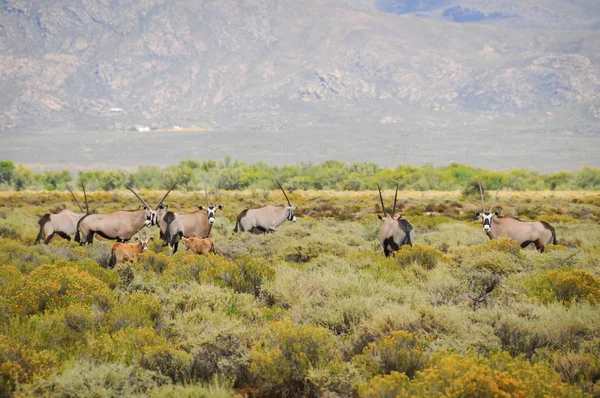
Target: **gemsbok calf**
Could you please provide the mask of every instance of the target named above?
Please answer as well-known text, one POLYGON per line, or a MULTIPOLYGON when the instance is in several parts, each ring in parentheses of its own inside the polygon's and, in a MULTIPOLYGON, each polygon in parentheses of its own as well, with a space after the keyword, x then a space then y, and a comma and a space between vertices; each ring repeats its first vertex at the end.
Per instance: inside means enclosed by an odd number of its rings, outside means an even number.
POLYGON ((181 240, 185 243, 186 249, 191 251, 196 254, 202 254, 208 256, 211 252, 214 253, 214 241, 210 238, 206 238, 192 237, 188 238, 184 237, 181 240))
POLYGON ((544 252, 547 244, 556 244, 556 233, 554 228, 548 223, 543 221, 527 222, 511 217, 502 217, 499 212, 493 212, 493 208, 497 198, 500 188, 498 188, 489 211, 485 212, 484 196, 481 184, 479 184, 482 206, 482 212, 476 212, 475 215, 482 218, 483 229, 490 239, 496 239, 504 237, 512 239, 518 242, 522 249, 533 243, 540 252, 544 252))
POLYGON ((296 223, 296 219, 294 212, 297 207, 292 206, 281 184, 277 182, 287 201, 288 206, 282 205, 277 206, 273 205, 267 205, 260 208, 248 209, 243 210, 237 217, 236 225, 233 232, 240 232, 247 231, 255 233, 264 233, 275 232, 278 227, 286 220, 296 223))
POLYGON ((378 217, 383 223, 380 233, 380 241, 384 251, 385 256, 388 257, 394 252, 398 250, 405 245, 411 245, 414 240, 414 229, 408 220, 403 219, 401 215, 397 218, 395 218, 395 212, 397 200, 398 186, 397 187, 394 202, 393 211, 391 217, 387 214, 379 185, 377 185, 378 189, 384 216, 378 215, 378 217))
POLYGON ((119 242, 112 245, 111 252, 111 256, 108 264, 109 268, 113 268, 116 264, 124 262, 132 262, 142 253, 147 251, 149 242, 154 238, 146 236, 143 238, 141 237, 133 243, 121 243, 119 242))
POLYGON ((55 235, 59 236, 70 241, 72 236, 76 234, 77 230, 77 225, 80 219, 89 213, 88 203, 84 185, 82 184, 86 206, 85 212, 67 183, 67 188, 81 211, 81 213, 76 213, 66 208, 58 213, 48 213, 43 215, 38 222, 40 228, 34 244, 38 244, 43 238, 44 244, 48 244, 55 235))

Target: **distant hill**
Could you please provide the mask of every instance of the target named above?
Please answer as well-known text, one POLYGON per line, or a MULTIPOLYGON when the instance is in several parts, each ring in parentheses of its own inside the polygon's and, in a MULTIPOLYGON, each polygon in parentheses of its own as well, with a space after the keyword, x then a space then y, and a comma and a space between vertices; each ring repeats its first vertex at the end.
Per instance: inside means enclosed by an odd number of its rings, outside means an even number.
POLYGON ((397 127, 409 131, 436 129, 459 131, 458 126, 475 124, 479 131, 493 131, 490 120, 517 130, 567 130, 572 134, 597 136, 600 119, 600 4, 595 0, 313 0, 297 1, 263 0, 192 1, 60 0, 45 2, 1 0, 0 11, 0 137, 55 131, 117 131, 206 127, 215 130, 261 132, 338 128, 351 130, 366 123, 373 130, 397 127))

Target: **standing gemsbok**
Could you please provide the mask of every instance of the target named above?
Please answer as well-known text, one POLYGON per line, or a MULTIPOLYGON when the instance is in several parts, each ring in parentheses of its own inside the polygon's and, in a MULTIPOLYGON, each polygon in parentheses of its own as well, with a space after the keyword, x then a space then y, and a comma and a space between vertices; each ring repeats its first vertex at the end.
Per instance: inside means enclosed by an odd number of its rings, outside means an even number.
POLYGON ((34 244, 38 244, 40 240, 44 239, 44 244, 48 244, 55 235, 59 236, 70 241, 71 237, 77 233, 77 222, 89 212, 87 197, 83 183, 81 183, 83 189, 85 200, 86 208, 85 212, 72 191, 66 183, 67 188, 81 211, 81 213, 77 213, 67 209, 65 209, 56 214, 52 213, 48 213, 42 216, 38 222, 40 228, 34 244))
POLYGON ((378 217, 384 223, 380 232, 380 241, 386 257, 390 256, 390 254, 398 250, 405 245, 411 245, 414 240, 414 229, 408 220, 402 218, 402 216, 395 218, 396 203, 397 203, 398 186, 397 185, 392 215, 389 217, 386 212, 384 203, 379 185, 377 185, 378 189, 384 216, 378 215, 378 217))
MULTIPOLYGON (((124 184, 140 201, 144 206, 137 210, 121 210, 106 214, 91 214, 87 215, 80 220, 77 226, 78 230, 74 239, 82 244, 92 244, 95 233, 106 239, 115 240, 118 242, 124 242, 129 240, 144 227, 149 227, 156 224, 156 211, 151 208, 128 184, 124 184), (84 236, 80 241, 80 232, 84 236)), ((161 206, 163 201, 174 187, 175 183, 162 199, 157 208, 161 206)))
POLYGON ((283 188, 278 180, 276 180, 287 201, 288 206, 282 205, 277 206, 273 205, 267 205, 260 208, 250 209, 245 209, 238 215, 235 227, 234 232, 240 232, 247 231, 255 233, 261 233, 274 232, 286 219, 295 223, 296 219, 294 212, 297 207, 292 206, 283 188))
POLYGON ((500 188, 498 188, 489 211, 485 211, 484 197, 481 185, 479 183, 482 205, 482 213, 478 212, 475 213, 476 217, 482 217, 483 229, 490 239, 496 239, 504 237, 512 239, 518 242, 522 248, 534 243, 536 247, 540 252, 544 252, 545 248, 548 244, 556 244, 556 235, 555 230, 551 225, 544 221, 530 222, 524 222, 512 217, 504 217, 500 216, 499 212, 493 212, 493 208, 497 198, 500 188))

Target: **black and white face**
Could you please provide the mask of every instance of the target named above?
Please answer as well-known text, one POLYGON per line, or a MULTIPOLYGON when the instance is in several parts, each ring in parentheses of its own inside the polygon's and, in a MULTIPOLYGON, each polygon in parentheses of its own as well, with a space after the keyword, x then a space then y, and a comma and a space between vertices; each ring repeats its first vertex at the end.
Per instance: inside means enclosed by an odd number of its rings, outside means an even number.
POLYGON ((217 210, 222 210, 224 206, 220 205, 216 207, 212 206, 208 206, 207 208, 200 206, 197 207, 201 210, 205 209, 207 212, 208 221, 210 225, 214 224, 216 218, 216 214, 217 210))
POLYGON ((296 217, 294 214, 294 212, 297 207, 291 206, 293 207, 286 207, 287 217, 286 215, 287 220, 291 221, 292 222, 296 222, 296 217))
POLYGON ((482 217, 483 229, 485 232, 489 232, 491 230, 491 226, 493 217, 500 215, 497 211, 494 215, 494 213, 488 212, 482 212, 484 213, 477 212, 476 215, 478 217, 482 217))
POLYGON ((148 227, 155 225, 156 225, 156 212, 146 207, 144 207, 145 222, 145 226, 148 227))

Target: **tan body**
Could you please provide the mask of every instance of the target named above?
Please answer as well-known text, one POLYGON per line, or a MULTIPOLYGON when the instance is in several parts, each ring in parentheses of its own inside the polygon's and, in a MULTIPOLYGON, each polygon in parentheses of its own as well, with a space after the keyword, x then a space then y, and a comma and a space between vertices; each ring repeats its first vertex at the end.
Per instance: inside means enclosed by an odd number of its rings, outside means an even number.
POLYGON ((155 212, 146 208, 132 211, 119 210, 108 214, 91 214, 84 217, 79 221, 78 228, 78 232, 75 239, 83 244, 87 243, 92 244, 95 233, 106 239, 116 240, 120 242, 129 240, 144 227, 152 225, 152 218, 155 212), (79 233, 83 234, 83 239, 79 240, 79 233))
POLYGON ((556 243, 555 229, 545 222, 526 222, 515 219, 511 217, 502 217, 494 216, 491 220, 491 226, 490 230, 486 232, 490 239, 496 239, 504 237, 512 239, 518 242, 523 248, 534 242, 537 249, 543 252, 548 244, 556 243))
POLYGON ((54 235, 58 235, 65 239, 70 240, 72 236, 76 234, 77 230, 77 223, 86 214, 74 212, 68 209, 65 209, 56 214, 48 213, 41 217, 38 223, 40 227, 38 235, 34 244, 36 244, 43 239, 45 244, 48 244, 54 235))
POLYGON ((261 233, 274 232, 286 219, 295 222, 297 218, 292 214, 296 207, 281 205, 277 206, 273 205, 267 205, 261 208, 243 210, 238 216, 234 232, 240 232, 247 231, 255 233, 261 233))
POLYGON ((193 237, 187 238, 183 237, 182 240, 186 247, 186 249, 191 251, 196 254, 202 254, 208 256, 211 252, 214 253, 214 241, 210 238, 203 238, 193 237))
POLYGON ((124 262, 132 262, 136 259, 138 255, 146 251, 147 251, 149 239, 148 238, 144 238, 133 243, 116 243, 112 246, 111 251, 111 257, 109 261, 109 267, 113 268, 116 264, 124 262))
POLYGON ((385 257, 398 250, 405 245, 410 245, 411 247, 414 239, 414 229, 408 220, 399 218, 385 217, 379 217, 384 223, 380 232, 380 242, 384 250, 385 257))
POLYGON ((212 228, 212 226, 209 222, 208 218, 208 214, 206 210, 198 210, 194 212, 186 214, 177 214, 177 217, 183 228, 183 236, 188 237, 194 237, 205 238, 209 236, 212 228))

